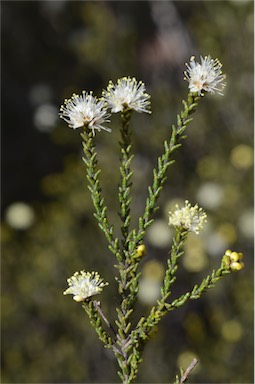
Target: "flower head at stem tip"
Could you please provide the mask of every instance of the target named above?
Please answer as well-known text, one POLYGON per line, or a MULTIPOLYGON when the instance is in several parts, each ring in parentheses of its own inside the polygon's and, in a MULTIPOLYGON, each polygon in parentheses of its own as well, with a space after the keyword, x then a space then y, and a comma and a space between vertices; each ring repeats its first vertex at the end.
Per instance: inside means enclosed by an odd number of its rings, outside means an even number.
POLYGON ((242 270, 244 268, 244 264, 242 261, 243 257, 243 253, 232 251, 227 249, 222 259, 222 267, 229 270, 236 271, 242 270))
POLYGON ((201 207, 200 209, 197 204, 193 208, 187 199, 183 208, 179 208, 179 204, 176 204, 176 210, 173 212, 169 211, 169 225, 174 225, 172 226, 181 228, 197 234, 203 229, 203 224, 206 220, 207 216, 206 214, 201 207))
POLYGON ((113 84, 111 80, 108 85, 107 90, 104 90, 102 94, 105 101, 112 113, 116 113, 122 111, 126 109, 134 110, 138 112, 142 112, 151 113, 149 109, 150 103, 150 95, 145 92, 145 84, 141 81, 137 82, 136 78, 124 77, 117 80, 117 84, 113 84))
POLYGON ((202 90, 211 93, 217 93, 222 95, 222 91, 226 85, 223 81, 225 80, 226 76, 221 72, 222 65, 218 59, 212 59, 210 56, 200 57, 202 63, 195 62, 195 58, 196 57, 192 56, 188 65, 186 62, 187 69, 184 73, 185 77, 183 78, 189 82, 189 88, 192 93, 198 93, 198 95, 203 96, 202 90))
POLYGON ((79 272, 75 272, 73 276, 67 279, 69 287, 64 291, 64 295, 70 294, 74 295, 73 299, 78 302, 81 302, 94 295, 101 293, 104 286, 108 285, 108 282, 104 283, 103 280, 97 272, 86 272, 83 270, 79 272))
POLYGON ((110 121, 108 120, 110 115, 107 111, 104 100, 99 100, 90 93, 83 91, 81 95, 73 94, 71 99, 66 99, 60 109, 60 117, 68 123, 69 127, 74 129, 78 128, 83 127, 91 129, 94 136, 96 130, 101 132, 101 129, 106 131, 111 132, 111 129, 104 126, 103 124, 110 121))

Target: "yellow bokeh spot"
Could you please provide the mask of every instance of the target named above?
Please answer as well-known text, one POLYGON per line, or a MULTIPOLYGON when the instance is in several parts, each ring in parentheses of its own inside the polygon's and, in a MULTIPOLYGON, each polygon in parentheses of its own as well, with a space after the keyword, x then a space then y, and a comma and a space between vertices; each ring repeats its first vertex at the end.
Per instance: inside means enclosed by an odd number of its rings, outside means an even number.
MULTIPOLYGON (((193 359, 198 359, 196 354, 194 352, 187 350, 183 352, 178 356, 177 361, 178 366, 185 370, 186 369, 189 367, 193 359)), ((192 373, 194 373, 194 371, 198 372, 200 368, 201 364, 197 364, 193 370, 192 369, 192 373)))
POLYGON ((224 323, 221 330, 222 335, 224 339, 230 342, 237 342, 242 337, 243 333, 243 329, 241 325, 238 321, 232 320, 224 323))
POLYGON ((203 321, 200 316, 196 313, 192 312, 187 315, 187 316, 184 321, 184 325, 188 336, 190 340, 196 343, 202 343, 205 339, 205 333, 206 335, 205 327, 203 321))
POLYGON ((219 174, 221 166, 219 163, 217 158, 215 157, 209 156, 205 156, 207 157, 203 157, 198 163, 197 168, 197 172, 199 175, 199 176, 203 178, 214 177, 219 174))
POLYGON ((250 168, 253 164, 253 148, 247 145, 241 144, 237 146, 231 151, 230 158, 231 163, 238 169, 245 169, 243 170, 250 168))
POLYGON ((221 224, 218 228, 218 231, 230 245, 231 244, 235 242, 237 237, 235 228, 232 224, 228 223, 223 223, 225 224, 221 224))
POLYGON ((5 223, 1 223, 0 225, 1 233, 1 241, 3 245, 6 242, 11 241, 12 238, 12 234, 10 230, 5 223))
POLYGON ((203 243, 200 238, 195 235, 194 233, 190 233, 189 236, 186 241, 184 248, 185 253, 183 257, 183 264, 186 269, 192 272, 198 272, 202 270, 207 266, 208 262, 208 260, 203 248, 203 243))
POLYGON ((226 206, 231 207, 232 210, 233 208, 233 206, 239 202, 240 198, 241 195, 240 190, 237 186, 238 185, 231 184, 227 184, 224 188, 224 199, 223 204, 226 206))
POLYGON ((165 272, 163 264, 159 262, 156 260, 152 260, 150 261, 149 261, 143 266, 142 273, 144 277, 154 280, 158 281, 162 281, 163 277, 165 272))

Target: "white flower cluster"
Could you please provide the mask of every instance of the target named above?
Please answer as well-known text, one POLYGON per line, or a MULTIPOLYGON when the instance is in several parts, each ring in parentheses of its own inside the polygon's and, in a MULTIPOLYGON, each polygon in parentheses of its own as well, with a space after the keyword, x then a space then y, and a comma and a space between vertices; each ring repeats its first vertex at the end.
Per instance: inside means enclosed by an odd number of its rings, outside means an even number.
POLYGON ((145 112, 150 113, 149 107, 151 102, 149 101, 150 95, 145 92, 145 86, 143 82, 139 81, 139 82, 134 78, 124 77, 118 80, 116 85, 111 80, 109 83, 106 91, 103 91, 103 96, 106 102, 112 113, 116 113, 125 109, 125 108, 129 108, 134 110, 138 112, 145 112))
POLYGON ((107 113, 107 109, 105 107, 105 102, 102 100, 98 100, 92 96, 92 93, 88 94, 87 92, 83 91, 81 96, 74 94, 71 99, 66 99, 60 109, 60 117, 68 123, 70 127, 74 129, 85 126, 91 129, 95 136, 95 130, 101 131, 101 129, 105 130, 109 132, 112 130, 102 125, 103 124, 110 121, 108 119, 110 115, 107 113))
MULTIPOLYGON (((106 110, 110 109, 111 113, 115 113, 120 112, 126 109, 130 109, 139 112, 151 113, 150 108, 150 96, 146 91, 144 83, 141 81, 137 82, 136 78, 124 77, 117 80, 116 84, 110 81, 106 90, 103 90, 102 97, 98 99, 92 95, 92 92, 88 93, 83 90, 82 95, 73 94, 70 99, 66 99, 60 109, 60 117, 66 121, 72 129, 83 127, 91 129, 94 136, 96 131, 104 130, 110 132, 110 128, 105 127, 105 123, 109 122, 110 113, 106 110)), ((222 81, 227 77, 221 72, 222 65, 218 59, 213 59, 209 56, 201 57, 201 63, 196 62, 194 56, 192 56, 189 64, 186 63, 187 69, 184 73, 185 75, 184 79, 188 81, 190 92, 203 96, 203 91, 222 94, 221 92, 226 85, 222 81)))
POLYGON ((189 88, 192 93, 198 93, 198 95, 203 95, 202 91, 213 93, 217 92, 218 94, 222 95, 221 91, 223 90, 226 84, 222 81, 227 77, 221 72, 222 65, 218 59, 212 59, 210 56, 200 57, 202 63, 195 62, 195 58, 196 57, 192 56, 188 65, 186 62, 187 69, 184 73, 185 75, 184 79, 189 82, 189 88))
POLYGON ((117 84, 114 84, 110 81, 106 91, 104 89, 102 98, 98 99, 91 94, 84 91, 83 90, 82 95, 73 94, 72 99, 66 99, 60 109, 60 118, 64 119, 69 125, 73 129, 84 127, 90 128, 95 136, 95 131, 101 131, 101 129, 110 132, 112 130, 103 125, 109 121, 110 114, 106 110, 110 109, 112 113, 116 113, 128 108, 140 112, 145 112, 150 113, 149 108, 150 103, 149 100, 150 96, 145 91, 145 85, 140 81, 139 83, 135 78, 125 77, 117 80, 117 84))
POLYGON ((173 212, 169 211, 169 225, 173 225, 174 227, 178 227, 183 228, 194 233, 199 234, 199 233, 201 229, 202 231, 204 222, 206 222, 207 215, 206 214, 201 207, 200 209, 196 203, 196 205, 192 207, 190 203, 186 200, 185 202, 185 206, 183 208, 179 208, 178 203, 176 206, 176 210, 173 212))
POLYGON ((64 295, 70 294, 74 295, 73 299, 78 302, 84 301, 86 299, 101 292, 104 286, 108 285, 108 283, 104 283, 103 280, 97 272, 86 272, 83 270, 79 272, 75 272, 73 276, 67 279, 69 287, 64 291, 64 295))

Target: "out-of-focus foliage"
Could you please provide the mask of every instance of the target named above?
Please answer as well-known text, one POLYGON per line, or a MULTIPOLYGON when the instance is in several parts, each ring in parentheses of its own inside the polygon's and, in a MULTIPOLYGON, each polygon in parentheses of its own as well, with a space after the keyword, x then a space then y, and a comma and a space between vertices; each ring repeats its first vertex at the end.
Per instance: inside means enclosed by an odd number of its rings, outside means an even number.
MULTIPOLYGON (((196 355, 200 365, 194 370, 192 381, 199 383, 251 383, 253 378, 253 148, 253 2, 243 1, 101 1, 2 1, 2 129, 3 157, 2 228, 2 383, 34 383, 117 382, 115 364, 111 353, 104 349, 91 328, 81 306, 61 293, 67 288, 66 279, 79 269, 97 270, 110 284, 99 298, 110 319, 114 319, 117 300, 114 261, 96 224, 86 182, 84 165, 81 161, 81 149, 79 133, 68 128, 57 116, 59 105, 74 92, 93 90, 98 96, 110 79, 131 75, 145 82, 148 91, 152 96, 152 116, 133 115, 135 149, 138 154, 133 163, 135 178, 133 198, 134 222, 143 209, 147 185, 151 179, 151 170, 180 108, 182 98, 186 97, 188 84, 183 81, 184 63, 193 55, 209 55, 219 58, 227 75, 227 86, 224 97, 208 95, 202 102, 187 132, 188 136, 169 173, 169 178, 160 201, 161 207, 147 237, 145 263, 154 260, 154 264, 164 265, 171 242, 171 230, 166 226, 169 207, 179 198, 197 202, 208 212, 209 220, 203 236, 190 236, 176 286, 176 295, 186 291, 212 268, 218 266, 226 248, 244 252, 245 270, 226 278, 197 302, 192 302, 164 319, 146 350, 138 382, 170 382, 181 365, 184 369, 196 355)), ((118 230, 116 198, 118 178, 118 118, 113 116, 113 133, 99 133, 96 138, 102 174, 102 183, 109 209, 109 215, 118 230)), ((140 313, 146 313, 149 305, 139 302, 140 313)))

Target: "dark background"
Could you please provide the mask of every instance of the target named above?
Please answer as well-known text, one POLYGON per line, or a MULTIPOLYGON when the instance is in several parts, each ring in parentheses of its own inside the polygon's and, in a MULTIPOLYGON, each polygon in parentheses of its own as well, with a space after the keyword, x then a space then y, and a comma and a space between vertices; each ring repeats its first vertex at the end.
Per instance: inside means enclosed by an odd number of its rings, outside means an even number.
MULTIPOLYGON (((2 314, 2 383, 67 383, 118 382, 114 359, 97 338, 80 306, 61 293, 66 289, 66 278, 81 269, 98 271, 110 284, 100 298, 107 314, 113 320, 117 301, 114 262, 94 219, 92 206, 86 183, 79 132, 71 130, 58 116, 59 107, 72 93, 92 90, 99 97, 111 78, 114 82, 121 76, 134 76, 145 83, 152 100, 152 116, 134 114, 132 121, 135 157, 133 168, 135 172, 133 196, 133 224, 142 212, 153 167, 181 107, 181 100, 186 98, 188 82, 183 81, 184 64, 193 55, 209 55, 219 58, 227 75, 227 84, 224 97, 209 94, 202 100, 187 133, 188 137, 180 151, 175 155, 176 163, 168 172, 168 181, 160 199, 161 208, 157 213, 154 225, 146 238, 147 254, 144 264, 152 259, 159 265, 164 265, 171 242, 171 231, 166 225, 169 206, 177 199, 187 199, 204 207, 209 217, 204 233, 190 238, 173 295, 184 293, 220 263, 226 248, 244 252, 245 269, 226 278, 198 301, 188 303, 181 309, 166 316, 159 326, 158 333, 147 347, 137 382, 165 383, 173 381, 181 363, 185 369, 194 355, 199 358, 199 366, 190 378, 193 383, 253 383, 253 69, 253 1, 238 1, 1 1, 2 47, 2 314)), ((117 205, 119 117, 113 116, 113 134, 103 132, 95 137, 102 171, 102 184, 109 210, 109 216, 118 228, 117 205)), ((140 313, 146 313, 150 307, 140 302, 140 313)))

